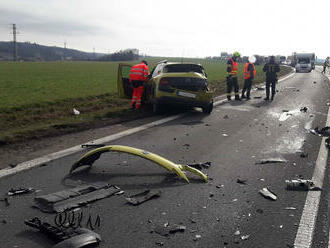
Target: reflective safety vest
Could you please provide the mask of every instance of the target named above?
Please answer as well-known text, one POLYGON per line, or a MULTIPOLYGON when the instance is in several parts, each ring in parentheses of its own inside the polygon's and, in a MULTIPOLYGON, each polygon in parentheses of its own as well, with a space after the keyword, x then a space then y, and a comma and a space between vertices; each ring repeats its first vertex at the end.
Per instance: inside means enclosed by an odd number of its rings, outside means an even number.
POLYGON ((228 73, 231 75, 237 75, 239 66, 238 62, 236 62, 231 58, 232 65, 231 66, 231 72, 228 73))
POLYGON ((132 80, 143 81, 147 81, 148 79, 149 70, 147 65, 143 63, 139 63, 141 64, 134 65, 131 69, 129 75, 130 82, 134 81, 132 80))
POLYGON ((252 64, 253 68, 253 74, 255 78, 256 74, 256 70, 255 67, 253 63, 248 62, 245 64, 244 71, 244 79, 246 79, 250 78, 251 74, 250 71, 248 71, 249 64, 252 64))

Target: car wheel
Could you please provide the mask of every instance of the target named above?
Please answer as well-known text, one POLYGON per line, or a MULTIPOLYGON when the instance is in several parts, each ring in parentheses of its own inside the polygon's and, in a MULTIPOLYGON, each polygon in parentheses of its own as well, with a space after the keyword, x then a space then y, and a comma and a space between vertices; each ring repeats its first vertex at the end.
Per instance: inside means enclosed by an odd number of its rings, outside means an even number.
POLYGON ((210 114, 212 112, 213 108, 213 102, 204 107, 202 107, 203 113, 208 114, 210 114))

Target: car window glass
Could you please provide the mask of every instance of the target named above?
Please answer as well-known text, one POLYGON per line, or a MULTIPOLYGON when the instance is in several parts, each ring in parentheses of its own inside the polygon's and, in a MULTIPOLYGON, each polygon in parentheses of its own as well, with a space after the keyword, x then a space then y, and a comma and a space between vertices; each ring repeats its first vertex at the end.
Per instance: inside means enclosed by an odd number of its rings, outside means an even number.
POLYGON ((203 69, 200 65, 192 64, 173 64, 171 65, 166 65, 164 68, 164 72, 167 73, 188 72, 195 72, 203 74, 203 69))
POLYGON ((154 71, 152 75, 152 77, 153 77, 157 76, 160 72, 162 68, 162 64, 158 64, 154 70, 154 71))

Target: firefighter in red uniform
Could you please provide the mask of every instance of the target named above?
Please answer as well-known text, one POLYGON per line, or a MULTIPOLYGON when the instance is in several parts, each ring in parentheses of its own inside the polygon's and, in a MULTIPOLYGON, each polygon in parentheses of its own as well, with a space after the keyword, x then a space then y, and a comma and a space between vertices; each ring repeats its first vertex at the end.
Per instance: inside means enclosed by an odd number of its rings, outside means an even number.
POLYGON ((244 68, 244 86, 242 92, 241 98, 245 98, 248 100, 250 100, 250 94, 252 83, 253 80, 256 75, 256 70, 254 65, 256 58, 253 56, 251 56, 250 55, 248 63, 247 61, 244 68), (245 93, 246 91, 246 95, 245 97, 245 93))
POLYGON ((239 66, 238 61, 240 55, 238 52, 234 52, 233 56, 227 62, 227 98, 230 102, 231 98, 231 94, 232 88, 234 88, 235 96, 235 100, 240 100, 239 95, 239 88, 237 76, 239 66))
POLYGON ((144 83, 147 82, 149 73, 148 65, 146 61, 144 59, 140 64, 134 65, 131 69, 129 75, 129 80, 131 84, 132 82, 133 92, 131 104, 132 108, 140 109, 141 105, 141 100, 144 90, 144 83))

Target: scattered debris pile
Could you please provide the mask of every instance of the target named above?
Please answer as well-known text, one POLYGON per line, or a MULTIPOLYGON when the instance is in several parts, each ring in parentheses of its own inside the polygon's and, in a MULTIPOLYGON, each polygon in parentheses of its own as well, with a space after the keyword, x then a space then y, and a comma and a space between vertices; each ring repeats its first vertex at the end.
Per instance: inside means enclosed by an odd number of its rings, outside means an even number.
POLYGON ((296 179, 292 180, 287 180, 285 181, 286 185, 286 189, 288 190, 301 191, 308 191, 310 190, 317 191, 322 189, 316 186, 315 186, 314 182, 310 180, 299 179, 296 179))

